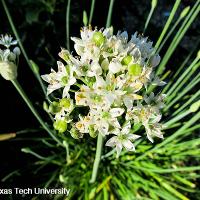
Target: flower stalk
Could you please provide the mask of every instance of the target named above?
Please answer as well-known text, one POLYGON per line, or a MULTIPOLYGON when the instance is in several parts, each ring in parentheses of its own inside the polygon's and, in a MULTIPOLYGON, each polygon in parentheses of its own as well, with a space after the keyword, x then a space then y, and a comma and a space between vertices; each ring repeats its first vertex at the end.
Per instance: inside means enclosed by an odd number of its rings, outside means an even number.
POLYGON ((33 68, 32 64, 28 56, 24 47, 20 38, 17 30, 13 22, 13 20, 7 6, 5 1, 3 0, 1 0, 2 4, 4 9, 9 22, 12 30, 18 42, 20 48, 29 67, 32 71, 38 81, 45 96, 48 101, 49 101, 49 100, 46 94, 46 88, 43 83, 41 79, 40 74, 35 72, 33 68))
POLYGON ((93 167, 92 175, 91 178, 90 183, 94 183, 96 180, 98 170, 101 158, 102 149, 103 143, 103 138, 102 134, 99 133, 98 135, 97 142, 96 153, 94 162, 93 167))
POLYGON ((35 109, 30 100, 26 94, 17 80, 16 79, 11 81, 14 86, 21 96, 27 105, 30 109, 31 111, 42 126, 49 134, 59 145, 63 146, 63 144, 61 142, 48 127, 42 119, 38 113, 35 109))

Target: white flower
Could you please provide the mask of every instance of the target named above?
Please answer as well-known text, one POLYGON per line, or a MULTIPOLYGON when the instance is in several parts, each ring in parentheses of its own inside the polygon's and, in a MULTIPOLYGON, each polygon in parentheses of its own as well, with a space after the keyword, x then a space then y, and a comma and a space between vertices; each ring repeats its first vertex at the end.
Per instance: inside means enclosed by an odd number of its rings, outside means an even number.
POLYGON ((117 119, 117 117, 121 116, 123 114, 124 110, 123 108, 116 108, 106 109, 102 109, 102 107, 97 107, 99 108, 90 110, 90 115, 95 123, 96 124, 94 124, 96 128, 99 132, 101 134, 104 136, 109 134, 109 127, 111 126, 115 128, 120 128, 120 125, 117 119))
POLYGON ((153 143, 154 142, 153 137, 155 136, 160 138, 163 139, 163 135, 161 131, 162 127, 162 125, 158 123, 150 124, 148 124, 144 123, 145 129, 147 134, 147 138, 153 143))
POLYGON ((138 35, 137 31, 133 36, 132 34, 131 40, 128 42, 134 43, 136 47, 140 50, 141 54, 141 57, 143 61, 150 58, 154 50, 152 46, 153 43, 147 40, 149 39, 147 37, 145 38, 139 35, 138 35))
POLYGON ((8 48, 12 45, 16 45, 17 43, 17 41, 15 40, 13 41, 11 36, 7 35, 3 36, 2 34, 0 40, 0 45, 2 45, 6 47, 6 49, 0 49, 0 73, 4 79, 9 80, 13 80, 17 78, 17 69, 19 58, 20 53, 20 49, 18 47, 14 47, 13 51, 12 51, 8 48))
POLYGON ((89 77, 100 76, 102 73, 102 69, 98 62, 94 61, 93 61, 88 69, 87 73, 85 74, 89 77))
POLYGON ((74 70, 73 69, 71 66, 67 66, 65 67, 63 63, 59 61, 57 61, 58 68, 58 72, 56 72, 52 69, 50 74, 42 75, 43 80, 44 80, 49 83, 47 90, 47 95, 48 95, 54 91, 60 88, 64 87, 63 92, 62 98, 63 96, 63 98, 67 96, 68 98, 69 96, 69 94, 68 93, 71 85, 73 85, 76 81, 75 77, 73 75, 74 70))
POLYGON ((82 133, 89 133, 89 126, 93 124, 92 118, 88 115, 89 116, 83 117, 80 115, 79 114, 80 121, 78 121, 75 125, 76 128, 82 133))
POLYGON ((111 132, 114 134, 116 134, 106 142, 106 146, 108 146, 115 147, 117 154, 117 156, 118 158, 121 152, 123 147, 124 147, 129 151, 135 151, 135 148, 132 142, 130 141, 138 139, 141 136, 133 134, 130 133, 131 127, 131 125, 129 121, 122 129, 113 129, 115 130, 111 132))
POLYGON ((17 40, 13 40, 13 38, 9 35, 6 34, 5 36, 3 35, 1 35, 0 42, 0 44, 6 47, 7 48, 8 48, 12 45, 17 45, 17 40))
POLYGON ((152 73, 151 75, 151 79, 150 77, 151 81, 151 83, 152 85, 163 86, 167 83, 161 80, 160 79, 160 78, 152 73))
POLYGON ((153 140, 152 136, 157 136, 155 137, 163 138, 163 136, 161 132, 162 125, 158 123, 161 119, 162 115, 159 113, 159 109, 155 106, 151 106, 147 105, 148 106, 143 106, 142 104, 138 104, 137 107, 133 107, 132 110, 129 110, 126 115, 126 120, 134 120, 135 125, 136 124, 141 123, 145 128, 147 135, 148 139, 152 142, 153 142, 153 140))
MULTIPOLYGON (((99 32, 96 30, 92 31, 91 27, 87 28, 88 27, 84 27, 81 31, 81 38, 72 37, 71 39, 75 42, 74 48, 75 48, 77 54, 81 56, 81 61, 84 62, 90 61, 91 59, 94 61, 98 61, 101 54, 101 47, 96 45, 93 37, 96 32, 99 32)), ((112 30, 111 28, 107 28, 105 29, 103 31, 103 29, 99 31, 105 38, 109 38, 112 34, 112 30)))
POLYGON ((149 105, 155 106, 154 107, 154 108, 159 110, 160 109, 164 107, 165 106, 164 101, 164 100, 166 96, 165 94, 158 94, 156 97, 152 91, 151 94, 149 96, 145 95, 144 96, 144 101, 149 105))

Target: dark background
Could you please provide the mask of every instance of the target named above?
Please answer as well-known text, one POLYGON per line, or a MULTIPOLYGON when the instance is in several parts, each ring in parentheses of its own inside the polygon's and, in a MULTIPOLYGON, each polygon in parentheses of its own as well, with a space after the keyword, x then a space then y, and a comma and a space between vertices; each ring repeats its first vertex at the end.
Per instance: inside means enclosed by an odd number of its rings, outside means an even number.
MULTIPOLYGON (((58 53, 61 47, 66 47, 65 17, 67 1, 63 0, 52 0, 45 4, 38 0, 8 0, 7 5, 13 18, 15 24, 30 59, 34 60, 39 65, 41 74, 48 73, 50 68, 54 66, 58 57, 58 53)), ((34 157, 21 153, 20 149, 25 146, 38 144, 30 139, 41 134, 41 137, 45 137, 46 133, 41 131, 33 133, 28 132, 15 140, 0 142, 0 180, 9 173, 17 169, 22 169, 20 174, 15 177, 11 186, 26 187, 37 182, 31 175, 29 167, 33 161, 34 157), (22 136, 25 139, 21 140, 22 136)), ((39 124, 28 109, 19 95, 14 88, 11 83, 0 78, 0 108, 1 112, 0 127, 0 134, 19 131, 28 128, 38 128, 39 124)), ((116 0, 114 7, 112 21, 115 32, 118 30, 127 30, 130 35, 137 30, 141 34, 150 9, 151 1, 145 0, 116 0)), ((37 109, 42 113, 42 103, 44 99, 37 81, 30 70, 22 55, 20 58, 20 63, 18 71, 18 79, 37 109)), ((176 70, 187 54, 195 47, 199 34, 199 23, 197 19, 192 25, 168 64, 167 69, 176 70)), ((159 36, 172 8, 174 1, 166 0, 160 0, 158 4, 145 35, 147 35, 154 43, 159 36)), ((90 4, 90 0, 72 0, 70 19, 70 36, 79 36, 80 27, 83 26, 82 19, 83 10, 86 10, 89 16, 90 4)), ((100 28, 105 26, 109 2, 108 0, 97 0, 96 3, 92 25, 100 28)), ((0 4, 0 34, 8 33, 14 36, 11 29, 1 3, 0 4)), ((196 2, 189 0, 183 0, 178 10, 176 18, 178 17, 182 9, 187 6, 191 6, 196 2)), ((9 183, 0 182, 0 186, 4 188, 9 187, 9 183)), ((71 42, 71 50, 73 50, 73 45, 71 42)), ((42 116, 47 118, 45 112, 42 116)), ((161 53, 161 57, 165 50, 161 53)))

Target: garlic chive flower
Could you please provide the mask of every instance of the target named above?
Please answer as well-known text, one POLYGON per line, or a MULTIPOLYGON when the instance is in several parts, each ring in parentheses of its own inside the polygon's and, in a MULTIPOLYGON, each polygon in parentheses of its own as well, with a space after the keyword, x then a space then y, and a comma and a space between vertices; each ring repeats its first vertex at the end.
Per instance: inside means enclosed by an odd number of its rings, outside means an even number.
POLYGON ((13 40, 13 38, 11 36, 6 34, 5 36, 3 35, 1 35, 0 40, 0 45, 2 45, 6 47, 7 48, 8 48, 13 45, 15 45, 13 46, 17 45, 17 40, 13 40))
POLYGON ((59 55, 62 60, 57 62, 58 70, 56 71, 52 69, 50 74, 43 75, 42 78, 48 83, 47 94, 54 93, 59 89, 62 94, 58 93, 56 101, 50 105, 49 110, 54 116, 55 120, 54 128, 60 132, 70 132, 71 136, 76 139, 82 138, 85 134, 89 134, 93 138, 100 134, 107 140, 106 145, 115 148, 118 157, 124 146, 127 151, 135 151, 133 141, 144 135, 136 135, 132 133, 131 127, 139 124, 143 125, 148 139, 153 142, 155 136, 163 139, 160 109, 163 109, 165 95, 154 95, 154 93, 146 95, 147 88, 154 84, 161 86, 165 83, 156 76, 154 72, 156 67, 160 61, 160 56, 154 53, 153 43, 149 39, 142 36, 137 33, 133 34, 129 40, 128 32, 119 32, 114 36, 112 28, 98 29, 94 29, 90 26, 81 28, 81 37, 71 37, 74 42, 74 55, 65 49, 61 49, 59 55))
POLYGON ((135 151, 135 147, 132 141, 137 139, 142 136, 132 134, 130 133, 131 129, 131 125, 130 121, 122 128, 120 129, 116 128, 110 133, 116 135, 112 137, 106 142, 106 146, 116 147, 117 156, 118 158, 121 152, 123 147, 125 147, 126 150, 131 151, 135 151))
POLYGON ((17 40, 12 40, 14 39, 10 36, 8 35, 2 36, 4 35, 1 35, 0 40, 0 73, 3 78, 7 80, 12 80, 16 79, 17 75, 17 67, 19 59, 20 51, 19 47, 15 46, 13 49, 11 46, 17 45, 17 40))
POLYGON ((62 62, 58 61, 57 63, 58 67, 58 71, 57 72, 52 69, 50 74, 44 75, 42 75, 43 80, 44 80, 49 83, 47 90, 47 96, 55 90, 62 88, 64 88, 63 91, 62 97, 69 97, 69 95, 68 93, 71 85, 73 85, 76 81, 76 80, 73 75, 74 69, 73 71, 73 67, 71 67, 68 65, 64 65, 62 62))

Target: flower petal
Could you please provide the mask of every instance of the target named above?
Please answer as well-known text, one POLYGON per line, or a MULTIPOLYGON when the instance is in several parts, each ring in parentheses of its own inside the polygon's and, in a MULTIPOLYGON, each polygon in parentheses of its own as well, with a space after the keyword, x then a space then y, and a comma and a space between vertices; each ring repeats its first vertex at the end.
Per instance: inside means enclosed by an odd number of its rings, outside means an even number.
POLYGON ((122 65, 118 62, 111 62, 109 65, 109 71, 113 73, 114 74, 120 72, 122 68, 122 65))
POLYGON ((111 110, 110 108, 110 113, 113 118, 120 116, 124 113, 124 109, 122 108, 112 108, 111 110))
POLYGON ((114 136, 108 140, 105 145, 107 146, 114 147, 116 145, 117 141, 117 136, 114 136))
POLYGON ((135 148, 133 144, 130 140, 124 140, 123 139, 122 144, 128 151, 135 151, 135 148))

